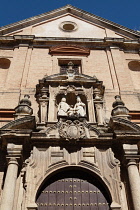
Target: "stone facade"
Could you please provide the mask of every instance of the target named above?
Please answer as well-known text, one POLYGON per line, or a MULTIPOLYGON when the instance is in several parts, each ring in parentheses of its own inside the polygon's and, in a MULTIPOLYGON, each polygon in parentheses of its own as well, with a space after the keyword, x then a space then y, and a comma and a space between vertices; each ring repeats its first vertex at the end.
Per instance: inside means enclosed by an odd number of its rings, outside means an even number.
POLYGON ((85 209, 140 210, 140 187, 139 167, 140 129, 139 125, 140 103, 140 57, 139 53, 140 45, 140 33, 124 27, 71 6, 68 6, 0 28, 0 76, 1 80, 0 87, 0 142, 0 167, 0 197, 1 203, 0 210, 18 210, 85 209), (86 184, 78 190, 68 191, 70 187, 78 189, 78 184, 66 185, 69 179, 82 183, 88 182, 88 186, 97 187, 97 191, 86 189, 86 184), (65 190, 61 187, 54 190, 53 186, 64 180, 65 184, 65 190), (83 201, 82 193, 86 196, 90 200, 83 201), (55 193, 59 194, 60 200, 56 199, 55 193), (49 187, 49 191, 43 191, 44 187, 49 187), (71 191, 73 195, 65 196, 71 191), (97 193, 97 198, 98 202, 94 200, 97 193))

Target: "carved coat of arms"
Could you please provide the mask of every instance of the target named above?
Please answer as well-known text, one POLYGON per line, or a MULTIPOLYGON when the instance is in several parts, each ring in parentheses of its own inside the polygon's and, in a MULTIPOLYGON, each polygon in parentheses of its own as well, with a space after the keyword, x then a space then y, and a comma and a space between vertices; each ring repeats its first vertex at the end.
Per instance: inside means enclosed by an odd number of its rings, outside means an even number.
POLYGON ((68 120, 66 121, 61 123, 59 129, 59 135, 63 138, 67 139, 68 140, 76 140, 83 139, 85 136, 85 129, 83 123, 77 120, 71 121, 72 120, 68 120))

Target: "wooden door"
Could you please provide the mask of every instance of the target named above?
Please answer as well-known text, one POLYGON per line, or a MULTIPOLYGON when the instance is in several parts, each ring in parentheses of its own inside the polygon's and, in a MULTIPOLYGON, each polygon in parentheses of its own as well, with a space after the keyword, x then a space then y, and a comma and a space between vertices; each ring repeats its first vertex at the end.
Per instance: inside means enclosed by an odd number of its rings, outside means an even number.
POLYGON ((79 171, 79 176, 77 173, 73 172, 67 172, 67 174, 64 173, 60 175, 57 175, 47 182, 47 183, 42 189, 39 194, 36 202, 38 206, 38 210, 109 210, 109 205, 106 198, 105 197, 102 192, 97 186, 100 183, 92 178, 90 180, 88 176, 81 176, 80 172, 79 171), (95 181, 95 186, 94 184, 95 181))

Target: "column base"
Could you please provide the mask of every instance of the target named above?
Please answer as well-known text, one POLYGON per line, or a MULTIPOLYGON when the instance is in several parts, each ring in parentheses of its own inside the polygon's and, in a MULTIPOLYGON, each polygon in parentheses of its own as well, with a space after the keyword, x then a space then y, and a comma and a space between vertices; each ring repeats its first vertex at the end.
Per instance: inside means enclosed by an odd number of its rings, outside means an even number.
POLYGON ((121 205, 115 202, 112 202, 110 208, 111 206, 111 210, 121 210, 121 205))

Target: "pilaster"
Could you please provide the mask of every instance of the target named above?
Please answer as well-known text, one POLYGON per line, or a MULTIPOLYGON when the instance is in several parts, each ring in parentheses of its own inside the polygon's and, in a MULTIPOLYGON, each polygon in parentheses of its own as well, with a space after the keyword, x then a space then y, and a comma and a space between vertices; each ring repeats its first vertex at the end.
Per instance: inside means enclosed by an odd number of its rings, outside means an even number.
POLYGON ((95 109, 97 121, 98 125, 103 125, 104 122, 103 117, 103 102, 100 92, 101 91, 96 88, 94 91, 95 99, 94 98, 95 109))
POLYGON ((47 121, 48 106, 49 99, 48 96, 48 90, 46 88, 42 88, 41 92, 42 96, 39 98, 39 108, 40 116, 39 114, 40 119, 39 120, 41 124, 45 124, 47 121))
POLYGON ((10 68, 7 76, 6 84, 6 88, 9 89, 13 89, 13 86, 15 90, 20 88, 22 79, 23 73, 25 66, 26 59, 28 50, 28 44, 19 44, 19 46, 17 47, 15 47, 14 52, 14 57, 10 68), (16 75, 15 77, 15 73, 16 71, 16 75), (14 83, 14 86, 13 85, 14 83))
POLYGON ((133 91, 133 86, 132 81, 130 75, 127 70, 126 66, 123 59, 124 59, 124 52, 122 51, 117 47, 110 47, 112 58, 114 66, 116 77, 117 79, 120 92, 125 91, 123 90, 128 91, 133 91))

